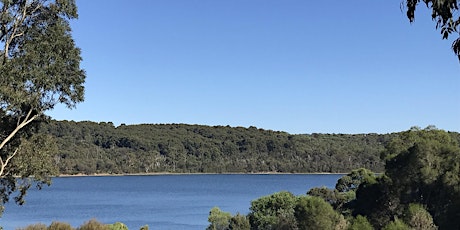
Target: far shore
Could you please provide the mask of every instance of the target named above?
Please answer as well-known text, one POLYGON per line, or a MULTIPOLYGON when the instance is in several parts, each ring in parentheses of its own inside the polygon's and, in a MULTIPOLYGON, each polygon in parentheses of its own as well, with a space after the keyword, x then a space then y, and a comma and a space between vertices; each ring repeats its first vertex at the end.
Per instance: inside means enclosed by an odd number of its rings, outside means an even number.
POLYGON ((326 172, 306 173, 297 173, 275 172, 247 172, 249 173, 243 172, 234 172, 212 173, 185 173, 163 172, 155 172, 153 173, 136 173, 114 174, 107 173, 85 174, 81 173, 75 174, 61 174, 55 177, 93 177, 116 176, 151 176, 174 175, 342 175, 348 173, 330 173, 326 172))

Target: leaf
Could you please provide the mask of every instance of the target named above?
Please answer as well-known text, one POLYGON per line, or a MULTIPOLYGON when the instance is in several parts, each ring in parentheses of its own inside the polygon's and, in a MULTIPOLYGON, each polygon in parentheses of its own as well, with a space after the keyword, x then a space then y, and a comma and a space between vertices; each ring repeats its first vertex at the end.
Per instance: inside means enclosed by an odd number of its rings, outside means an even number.
POLYGON ((453 42, 452 47, 453 52, 454 50, 454 54, 456 54, 460 62, 460 38, 458 38, 453 42))

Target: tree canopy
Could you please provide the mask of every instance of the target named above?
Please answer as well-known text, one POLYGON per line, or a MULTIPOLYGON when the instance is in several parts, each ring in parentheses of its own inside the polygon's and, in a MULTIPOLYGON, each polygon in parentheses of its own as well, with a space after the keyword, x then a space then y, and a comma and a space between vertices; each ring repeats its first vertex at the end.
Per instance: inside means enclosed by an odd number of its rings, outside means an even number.
POLYGON ((385 161, 385 171, 381 174, 376 174, 364 169, 355 170, 339 179, 334 190, 327 188, 314 188, 309 191, 309 195, 319 197, 330 204, 337 211, 345 215, 350 222, 351 229, 400 229, 442 229, 459 229, 460 221, 457 217, 460 210, 460 147, 458 134, 436 129, 433 125, 423 129, 414 127, 407 131, 396 134, 391 141, 387 142, 381 156, 385 161))
POLYGON ((57 104, 62 103, 71 108, 77 103, 83 101, 85 73, 80 67, 80 49, 76 47, 71 35, 69 20, 78 18, 75 0, 1 0, 0 5, 0 125, 0 204, 7 202, 10 194, 17 190, 21 191, 15 199, 21 204, 23 196, 34 180, 38 185, 49 182, 48 176, 53 173, 50 154, 55 151, 51 139, 44 134, 39 137, 33 137, 41 120, 45 119, 44 112, 53 108, 57 104))
POLYGON ((283 132, 259 129, 255 127, 208 126, 180 124, 160 124, 122 125, 115 127, 111 122, 107 123, 60 121, 49 121, 41 125, 40 133, 52 135, 58 144, 59 150, 52 156, 61 174, 85 174, 106 173, 113 174, 167 172, 178 173, 229 173, 234 172, 249 173, 272 172, 292 173, 317 172, 345 173, 357 168, 367 168, 380 173, 383 169, 383 162, 380 158, 380 153, 383 149, 384 144, 389 141, 394 134, 299 134, 293 135, 283 132))
MULTIPOLYGON (((432 10, 431 18, 436 22, 436 29, 440 29, 441 34, 443 39, 448 39, 450 35, 456 34, 460 34, 460 18, 459 11, 460 3, 456 0, 423 0, 426 6, 432 10)), ((410 22, 414 22, 415 18, 415 12, 417 7, 421 0, 405 0, 404 2, 407 9, 407 16, 410 22)), ((454 40, 452 45, 452 49, 454 53, 460 61, 460 36, 454 40)))

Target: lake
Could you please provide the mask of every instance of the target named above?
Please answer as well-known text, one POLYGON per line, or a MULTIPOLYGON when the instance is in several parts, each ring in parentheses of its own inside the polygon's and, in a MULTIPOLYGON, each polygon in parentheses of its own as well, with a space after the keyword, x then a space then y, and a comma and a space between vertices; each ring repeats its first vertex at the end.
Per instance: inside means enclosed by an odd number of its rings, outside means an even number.
POLYGON ((103 223, 110 223, 121 222, 126 224, 130 230, 135 230, 144 225, 149 225, 149 229, 160 230, 165 229, 204 230, 208 224, 207 219, 210 209, 215 206, 233 214, 240 213, 245 214, 249 212, 250 202, 262 196, 285 190, 289 191, 296 195, 305 194, 310 188, 323 186, 332 187, 342 175, 304 174, 218 174, 216 175, 160 175, 138 176, 111 176, 63 177, 53 178, 53 184, 39 191, 31 189, 26 198, 26 204, 22 206, 8 204, 4 213, 0 220, 0 225, 6 230, 14 229, 36 223, 43 223, 48 225, 53 221, 59 221, 68 223, 76 227, 93 218, 103 223))

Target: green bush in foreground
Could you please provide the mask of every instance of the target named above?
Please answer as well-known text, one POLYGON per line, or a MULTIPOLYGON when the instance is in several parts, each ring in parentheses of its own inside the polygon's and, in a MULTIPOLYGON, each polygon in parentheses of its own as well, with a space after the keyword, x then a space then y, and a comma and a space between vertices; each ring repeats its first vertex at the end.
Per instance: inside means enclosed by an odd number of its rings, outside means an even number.
POLYGON ((110 230, 128 230, 128 227, 124 224, 120 222, 116 222, 116 223, 109 225, 108 226, 110 230))
MULTIPOLYGON (((48 227, 44 224, 39 223, 30 225, 24 228, 19 228, 16 230, 128 230, 128 227, 124 224, 120 222, 117 222, 113 224, 104 224, 94 219, 91 219, 79 227, 77 228, 73 228, 70 224, 61 222, 52 222, 48 227)), ((140 230, 149 230, 149 226, 145 225, 140 228, 140 230)))
POLYGON ((73 229, 70 224, 66 223, 58 222, 52 222, 50 226, 46 229, 49 230, 73 230, 73 229))
POLYGON ((78 228, 76 229, 79 230, 110 230, 109 226, 101 223, 94 219, 93 219, 89 221, 88 221, 78 228))

